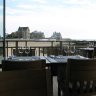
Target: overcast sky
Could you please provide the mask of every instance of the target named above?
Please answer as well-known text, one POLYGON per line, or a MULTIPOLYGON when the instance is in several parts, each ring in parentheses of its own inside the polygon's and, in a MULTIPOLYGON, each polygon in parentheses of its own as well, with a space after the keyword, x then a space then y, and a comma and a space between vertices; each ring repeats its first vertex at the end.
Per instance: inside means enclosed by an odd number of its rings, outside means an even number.
MULTIPOLYGON (((63 38, 80 39, 95 39, 96 41, 96 0, 6 0, 6 33, 10 33, 16 31, 17 31, 19 26, 23 27, 27 27, 28 26, 30 28, 30 32, 35 31, 35 30, 44 32, 44 33, 46 37, 50 37, 54 31, 59 32, 60 32, 63 38)), ((0 21, 1 23, 1 19, 0 21)))

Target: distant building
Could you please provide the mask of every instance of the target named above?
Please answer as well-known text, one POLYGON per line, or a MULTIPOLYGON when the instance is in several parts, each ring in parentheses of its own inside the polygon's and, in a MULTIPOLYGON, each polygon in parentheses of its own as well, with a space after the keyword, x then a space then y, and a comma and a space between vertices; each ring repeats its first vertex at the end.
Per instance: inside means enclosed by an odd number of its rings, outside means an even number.
POLYGON ((30 39, 30 31, 29 27, 19 27, 17 32, 18 38, 29 39, 30 39))
POLYGON ((50 38, 58 40, 61 40, 62 38, 61 33, 59 32, 53 32, 53 34, 50 38))
POLYGON ((30 38, 33 39, 44 39, 45 37, 44 33, 39 31, 32 31, 34 32, 30 33, 30 38))

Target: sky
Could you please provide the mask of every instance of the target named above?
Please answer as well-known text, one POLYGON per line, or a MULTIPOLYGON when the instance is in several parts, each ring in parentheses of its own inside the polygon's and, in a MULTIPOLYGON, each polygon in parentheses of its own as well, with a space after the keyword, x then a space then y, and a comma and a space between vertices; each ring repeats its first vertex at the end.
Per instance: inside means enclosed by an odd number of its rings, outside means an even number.
MULTIPOLYGON (((46 37, 50 37, 56 30, 56 32, 60 32, 63 38, 79 39, 83 39, 85 40, 87 39, 96 40, 96 0, 6 0, 6 33, 9 33, 17 31, 19 26, 22 27, 29 27, 31 32, 35 31, 35 30, 44 32, 45 36, 46 37)), ((0 5, 0 9, 2 9, 2 5, 0 5)), ((2 22, 1 17, 0 18, 0 22, 2 22)), ((2 0, 0 0, 1 3, 2 0)))

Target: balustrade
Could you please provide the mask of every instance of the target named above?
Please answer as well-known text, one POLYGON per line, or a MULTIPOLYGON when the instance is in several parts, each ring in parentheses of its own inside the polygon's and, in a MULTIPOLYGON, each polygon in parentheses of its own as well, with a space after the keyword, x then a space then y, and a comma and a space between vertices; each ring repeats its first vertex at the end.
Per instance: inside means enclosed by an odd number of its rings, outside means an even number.
MULTIPOLYGON (((52 40, 54 41, 50 40, 52 41, 47 40, 49 41, 44 40, 46 41, 42 40, 44 41, 40 40, 41 41, 37 40, 39 41, 31 40, 27 40, 13 39, 6 39, 5 47, 6 51, 5 54, 6 52, 6 57, 14 55, 14 51, 15 49, 16 53, 18 53, 18 49, 22 47, 22 48, 25 47, 30 47, 30 48, 35 50, 35 54, 34 55, 38 56, 53 55, 51 54, 56 55, 66 55, 64 51, 65 50, 65 46, 69 46, 69 48, 68 52, 72 46, 75 46, 75 50, 76 54, 79 54, 78 48, 83 48, 88 46, 89 42, 92 42, 90 43, 94 44, 95 47, 96 43, 95 41, 79 41, 74 40, 73 42, 73 40, 67 41, 56 41, 52 40), (57 53, 54 52, 56 51, 57 53)), ((1 39, 0 44, 2 45, 3 41, 1 39)), ((2 50, 2 46, 1 45, 0 47, 2 50)))

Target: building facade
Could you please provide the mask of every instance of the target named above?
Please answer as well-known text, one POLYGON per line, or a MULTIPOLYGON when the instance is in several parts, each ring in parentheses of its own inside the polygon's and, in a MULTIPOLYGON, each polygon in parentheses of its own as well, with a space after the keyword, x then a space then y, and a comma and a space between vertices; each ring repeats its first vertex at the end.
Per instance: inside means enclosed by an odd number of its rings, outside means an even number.
POLYGON ((59 32, 53 32, 53 34, 50 38, 58 40, 61 40, 62 38, 61 33, 59 32))
POLYGON ((29 27, 19 27, 17 33, 18 34, 18 38, 29 39, 30 39, 30 31, 29 27))
POLYGON ((44 39, 45 37, 44 33, 39 31, 34 31, 30 33, 30 38, 33 39, 44 39))

